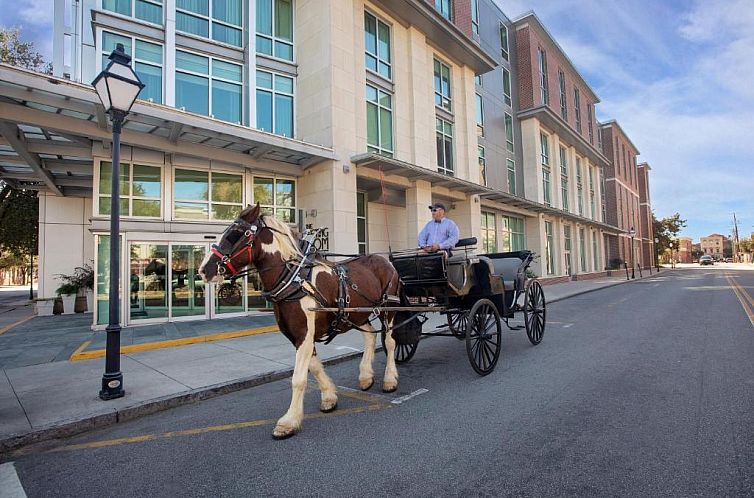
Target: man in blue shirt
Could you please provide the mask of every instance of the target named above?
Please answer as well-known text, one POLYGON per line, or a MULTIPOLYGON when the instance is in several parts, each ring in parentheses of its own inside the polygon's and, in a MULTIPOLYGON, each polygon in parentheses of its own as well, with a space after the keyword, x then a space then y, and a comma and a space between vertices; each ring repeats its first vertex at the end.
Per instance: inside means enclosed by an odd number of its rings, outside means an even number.
POLYGON ((432 220, 427 223, 418 236, 418 246, 426 252, 436 252, 440 250, 450 251, 455 246, 459 239, 459 230, 456 224, 450 219, 445 217, 445 206, 441 203, 435 203, 428 208, 432 211, 432 220))

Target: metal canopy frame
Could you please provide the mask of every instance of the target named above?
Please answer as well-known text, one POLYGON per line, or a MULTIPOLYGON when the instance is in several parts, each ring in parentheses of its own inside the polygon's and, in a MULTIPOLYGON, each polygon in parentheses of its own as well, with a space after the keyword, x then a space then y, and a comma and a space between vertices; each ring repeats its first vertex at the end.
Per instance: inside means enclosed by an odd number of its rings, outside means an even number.
MULTIPOLYGON (((112 138, 107 117, 94 89, 90 86, 0 63, 0 178, 18 187, 51 192, 57 195, 91 196, 93 179, 92 156, 93 143, 100 142, 108 149, 112 138)), ((300 177, 306 168, 323 161, 338 159, 333 149, 198 115, 163 105, 137 100, 123 125, 122 144, 161 152, 221 161, 260 171, 300 177)))

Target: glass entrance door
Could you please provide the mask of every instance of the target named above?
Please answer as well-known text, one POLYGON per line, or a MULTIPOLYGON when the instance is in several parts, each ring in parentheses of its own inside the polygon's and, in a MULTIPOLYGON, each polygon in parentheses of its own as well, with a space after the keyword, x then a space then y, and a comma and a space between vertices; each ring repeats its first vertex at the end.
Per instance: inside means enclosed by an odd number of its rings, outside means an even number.
POLYGON ((206 289, 205 284, 198 273, 199 268, 206 252, 206 245, 180 244, 171 244, 171 265, 170 288, 171 292, 170 317, 175 318, 190 316, 200 316, 206 314, 206 289))
POLYGON ((169 310, 167 289, 168 277, 168 244, 148 243, 131 243, 129 247, 129 317, 130 321, 167 318, 169 310))

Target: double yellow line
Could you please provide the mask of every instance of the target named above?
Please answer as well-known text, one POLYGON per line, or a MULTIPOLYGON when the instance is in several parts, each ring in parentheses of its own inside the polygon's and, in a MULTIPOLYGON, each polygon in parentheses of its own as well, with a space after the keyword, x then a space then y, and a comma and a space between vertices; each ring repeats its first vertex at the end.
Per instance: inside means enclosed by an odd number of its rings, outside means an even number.
POLYGON ((726 277, 734 292, 738 298, 752 325, 754 328, 754 300, 748 293, 735 279, 732 274, 726 272, 726 277))

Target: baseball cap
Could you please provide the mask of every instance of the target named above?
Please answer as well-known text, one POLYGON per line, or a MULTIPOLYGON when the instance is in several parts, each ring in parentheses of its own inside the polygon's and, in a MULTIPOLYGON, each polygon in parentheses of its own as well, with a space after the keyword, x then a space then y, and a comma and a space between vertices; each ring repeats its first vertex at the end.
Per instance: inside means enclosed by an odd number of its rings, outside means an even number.
POLYGON ((443 209, 444 211, 448 211, 447 210, 444 204, 439 202, 437 202, 433 204, 429 206, 428 206, 430 210, 435 209, 443 209))

